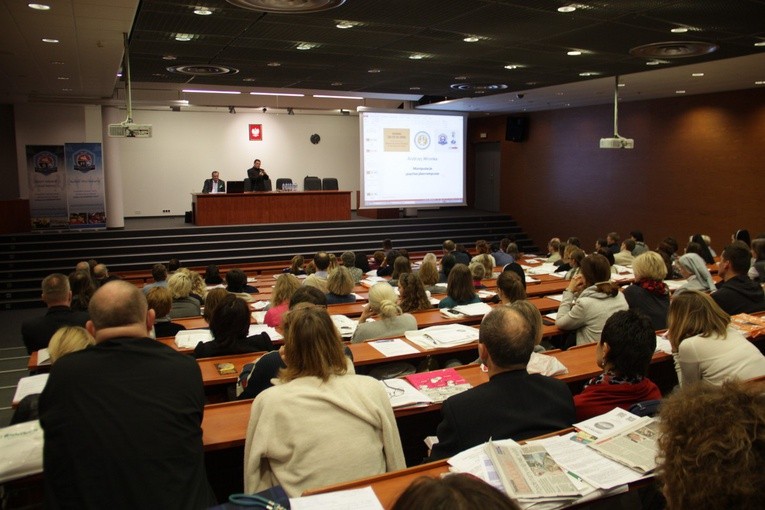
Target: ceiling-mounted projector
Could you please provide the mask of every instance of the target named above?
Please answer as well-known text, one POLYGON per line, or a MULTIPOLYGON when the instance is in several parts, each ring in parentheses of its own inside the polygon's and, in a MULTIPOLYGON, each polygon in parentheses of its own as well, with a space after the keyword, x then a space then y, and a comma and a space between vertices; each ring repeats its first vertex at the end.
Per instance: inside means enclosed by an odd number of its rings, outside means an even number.
POLYGON ((621 137, 616 137, 612 138, 600 138, 600 149, 634 149, 634 139, 627 138, 621 137))
POLYGON ((123 123, 119 124, 109 124, 108 129, 108 137, 125 137, 148 138, 152 136, 152 126, 132 123, 123 123))

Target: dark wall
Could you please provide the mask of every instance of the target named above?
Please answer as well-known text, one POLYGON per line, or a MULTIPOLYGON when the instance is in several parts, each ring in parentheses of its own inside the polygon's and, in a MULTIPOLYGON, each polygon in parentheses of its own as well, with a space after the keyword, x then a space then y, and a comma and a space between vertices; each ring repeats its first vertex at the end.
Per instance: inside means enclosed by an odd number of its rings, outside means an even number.
POLYGON ((0 104, 0 157, 0 180, 3 184, 0 187, 0 200, 18 199, 19 195, 18 191, 19 187, 18 179, 16 146, 14 116, 14 109, 12 105, 0 104))
MULTIPOLYGON (((528 141, 520 143, 504 141, 506 116, 470 119, 468 133, 469 144, 501 140, 501 211, 513 215, 538 246, 543 247, 552 236, 565 238, 576 234, 590 251, 596 238, 614 230, 625 236, 631 229, 641 229, 650 247, 666 236, 675 236, 683 247, 689 235, 700 232, 711 235, 713 246, 719 253, 735 230, 746 227, 754 235, 765 230, 765 90, 751 90, 619 104, 619 134, 635 140, 635 150, 599 150, 599 138, 613 136, 613 105, 531 113, 528 141)), ((469 174, 473 166, 469 149, 469 174)))

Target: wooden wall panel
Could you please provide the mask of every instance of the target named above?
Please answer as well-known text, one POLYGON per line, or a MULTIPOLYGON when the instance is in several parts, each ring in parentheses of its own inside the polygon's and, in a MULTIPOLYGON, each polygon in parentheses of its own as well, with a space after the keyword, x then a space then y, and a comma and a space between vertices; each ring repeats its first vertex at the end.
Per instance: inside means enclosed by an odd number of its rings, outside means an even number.
POLYGON ((635 150, 607 150, 598 148, 599 138, 613 135, 613 108, 609 105, 532 113, 528 140, 522 143, 504 142, 505 116, 470 119, 468 142, 501 141, 501 211, 513 215, 540 248, 551 237, 579 236, 589 251, 596 239, 613 230, 625 235, 634 228, 641 229, 652 247, 665 236, 674 236, 683 244, 692 233, 701 232, 711 235, 714 248, 719 252, 738 228, 748 228, 753 236, 765 230, 765 171, 765 90, 754 90, 693 96, 620 104, 619 133, 635 140, 635 150))

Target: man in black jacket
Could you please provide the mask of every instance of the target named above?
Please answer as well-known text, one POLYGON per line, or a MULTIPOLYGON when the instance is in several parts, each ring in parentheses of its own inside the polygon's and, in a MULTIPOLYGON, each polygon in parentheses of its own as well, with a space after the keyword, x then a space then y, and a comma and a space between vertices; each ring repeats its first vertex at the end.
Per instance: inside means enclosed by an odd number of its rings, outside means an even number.
POLYGON ((532 327, 523 315, 511 307, 496 307, 486 315, 480 326, 478 350, 479 356, 488 369, 490 381, 447 399, 442 408, 442 420, 437 429, 438 442, 433 448, 430 460, 446 458, 492 439, 508 439, 521 440, 556 431, 571 426, 575 418, 573 398, 567 385, 563 381, 537 374, 528 374, 526 367, 534 347, 535 340, 532 327))
POLYGON ((712 293, 711 297, 729 316, 741 313, 753 313, 765 310, 765 295, 761 286, 748 278, 747 273, 751 265, 750 252, 746 244, 741 241, 736 241, 724 249, 718 263, 718 273, 723 281, 717 284, 718 290, 712 293))
POLYGON ((42 283, 42 301, 46 303, 48 310, 44 316, 24 321, 21 326, 22 338, 29 354, 33 352, 47 347, 51 337, 62 326, 84 326, 89 319, 88 312, 70 310, 72 294, 67 276, 59 272, 46 276, 42 283))

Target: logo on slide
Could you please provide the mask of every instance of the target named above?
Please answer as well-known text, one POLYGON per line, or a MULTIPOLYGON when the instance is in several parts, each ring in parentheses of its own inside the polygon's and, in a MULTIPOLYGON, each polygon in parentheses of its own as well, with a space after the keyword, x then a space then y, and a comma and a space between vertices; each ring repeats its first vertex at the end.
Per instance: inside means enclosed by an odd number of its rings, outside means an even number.
POLYGON ((446 145, 447 143, 447 138, 446 134, 442 133, 438 135, 438 144, 441 145, 446 145))
POLYGON ((415 134, 414 139, 414 143, 417 148, 423 150, 428 148, 431 142, 430 136, 427 132, 421 131, 415 134))

